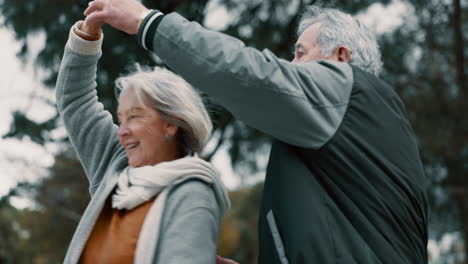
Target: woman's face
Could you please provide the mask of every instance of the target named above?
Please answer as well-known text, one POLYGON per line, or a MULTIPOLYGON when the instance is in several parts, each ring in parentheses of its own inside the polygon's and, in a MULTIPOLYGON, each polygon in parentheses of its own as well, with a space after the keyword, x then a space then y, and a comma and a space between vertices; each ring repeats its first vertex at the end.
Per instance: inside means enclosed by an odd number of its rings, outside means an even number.
POLYGON ((170 124, 161 117, 158 111, 151 107, 140 103, 132 90, 127 90, 121 96, 118 108, 119 130, 118 136, 120 144, 124 147, 128 157, 129 166, 138 167, 148 165, 154 165, 163 161, 168 161, 178 158, 178 150, 176 140, 173 139, 177 130, 177 126, 170 124), (167 139, 168 135, 171 139, 167 139))

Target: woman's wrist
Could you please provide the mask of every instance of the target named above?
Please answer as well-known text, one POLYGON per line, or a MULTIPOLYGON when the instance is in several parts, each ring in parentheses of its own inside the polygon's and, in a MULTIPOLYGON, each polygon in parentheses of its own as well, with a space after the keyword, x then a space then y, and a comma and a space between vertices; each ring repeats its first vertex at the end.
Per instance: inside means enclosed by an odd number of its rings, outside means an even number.
POLYGON ((77 21, 72 27, 70 31, 68 40, 67 45, 70 49, 80 54, 87 55, 91 55, 96 54, 100 52, 104 36, 102 32, 98 35, 94 36, 84 32, 81 30, 83 21, 77 21))

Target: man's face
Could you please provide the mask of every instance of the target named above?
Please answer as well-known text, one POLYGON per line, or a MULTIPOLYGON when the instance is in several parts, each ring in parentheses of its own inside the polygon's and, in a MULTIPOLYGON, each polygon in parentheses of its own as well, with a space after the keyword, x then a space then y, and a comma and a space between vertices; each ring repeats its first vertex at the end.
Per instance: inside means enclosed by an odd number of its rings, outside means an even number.
POLYGON ((301 35, 298 39, 295 45, 294 58, 291 63, 305 63, 321 59, 334 59, 329 57, 323 57, 321 54, 320 46, 318 42, 318 36, 320 31, 321 23, 315 23, 308 27, 301 35))

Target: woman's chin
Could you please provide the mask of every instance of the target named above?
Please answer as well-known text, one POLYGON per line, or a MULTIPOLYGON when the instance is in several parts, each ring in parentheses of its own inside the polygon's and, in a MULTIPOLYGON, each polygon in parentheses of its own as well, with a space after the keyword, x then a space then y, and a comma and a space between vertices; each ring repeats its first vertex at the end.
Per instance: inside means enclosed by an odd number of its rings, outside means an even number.
POLYGON ((140 162, 139 162, 136 160, 129 157, 129 161, 128 162, 129 166, 134 167, 139 167, 141 166, 140 162))

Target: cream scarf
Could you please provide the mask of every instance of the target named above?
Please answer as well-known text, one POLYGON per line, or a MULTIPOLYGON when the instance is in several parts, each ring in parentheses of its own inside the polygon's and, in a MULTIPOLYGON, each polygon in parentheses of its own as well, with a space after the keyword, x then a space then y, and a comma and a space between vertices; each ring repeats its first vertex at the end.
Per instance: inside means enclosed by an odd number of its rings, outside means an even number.
POLYGON ((131 167, 125 168, 119 175, 116 192, 112 197, 112 207, 118 209, 125 209, 130 210, 147 201, 159 193, 167 186, 177 180, 185 176, 195 176, 204 180, 204 181, 215 185, 215 191, 222 194, 222 200, 227 199, 227 193, 225 188, 221 182, 218 174, 211 164, 201 159, 196 156, 187 156, 183 158, 168 162, 163 162, 153 166, 131 167))

